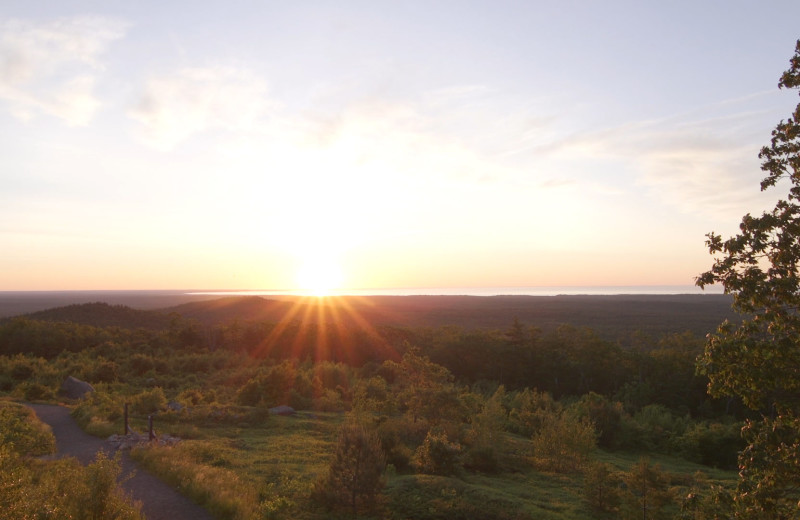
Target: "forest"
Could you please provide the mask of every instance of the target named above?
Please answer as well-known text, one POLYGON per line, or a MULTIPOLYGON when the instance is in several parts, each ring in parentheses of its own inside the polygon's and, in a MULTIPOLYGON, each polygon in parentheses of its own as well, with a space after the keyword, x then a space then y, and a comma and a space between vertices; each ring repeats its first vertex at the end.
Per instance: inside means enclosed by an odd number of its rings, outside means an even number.
MULTIPOLYGON (((144 429, 147 416, 154 416, 157 433, 181 439, 175 446, 143 445, 130 451, 135 460, 221 519, 362 517, 367 518, 555 518, 713 518, 714 507, 735 484, 738 452, 745 446, 740 431, 750 413, 737 398, 713 399, 707 393, 708 379, 695 368, 707 340, 695 330, 681 330, 675 317, 654 304, 634 318, 620 305, 614 327, 598 331, 581 323, 529 322, 514 314, 505 315, 505 327, 465 326, 465 319, 430 311, 432 325, 383 320, 345 301, 311 298, 292 301, 227 297, 161 310, 141 310, 103 303, 71 305, 4 319, 0 324, 0 383, 4 465, 33 473, 15 481, 5 472, 1 503, 24 518, 35 517, 35 500, 59 485, 52 476, 86 471, 114 476, 114 459, 99 460, 86 469, 61 463, 49 480, 41 478, 44 469, 25 470, 21 461, 48 451, 46 431, 38 447, 12 440, 15 431, 39 428, 34 418, 16 410, 15 401, 65 403, 85 431, 103 438, 123 432, 123 406, 128 403, 135 429, 144 429), (74 402, 60 395, 60 385, 69 375, 92 384, 94 392, 74 402), (642 319, 649 312, 650 320, 668 323, 655 335, 642 319), (273 415, 269 410, 282 405, 292 407, 292 415, 273 415)), ((106 501, 135 518, 136 508, 108 490, 106 501)), ((576 302, 572 315, 582 315, 576 302)))

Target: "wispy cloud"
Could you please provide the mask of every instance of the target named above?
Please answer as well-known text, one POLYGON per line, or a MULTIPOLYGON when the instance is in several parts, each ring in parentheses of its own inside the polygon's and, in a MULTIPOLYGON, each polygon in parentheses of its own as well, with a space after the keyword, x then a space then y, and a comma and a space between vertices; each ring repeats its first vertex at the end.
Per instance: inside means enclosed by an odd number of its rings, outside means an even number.
MULTIPOLYGON (((684 213, 690 213, 725 219, 737 218, 744 211, 758 211, 772 196, 759 193, 758 183, 760 179, 757 155, 760 146, 767 141, 769 134, 769 120, 775 117, 771 110, 742 108, 737 113, 720 115, 713 112, 721 105, 655 121, 643 121, 582 135, 575 135, 557 142, 547 149, 547 153, 562 157, 580 157, 600 163, 615 163, 629 173, 626 177, 632 185, 644 188, 649 196, 684 213)), ((726 103, 741 103, 757 99, 758 95, 726 103)))
POLYGON ((101 104, 95 93, 95 85, 99 74, 102 70, 102 58, 110 43, 124 35, 126 24, 118 19, 95 16, 82 16, 58 19, 50 22, 38 23, 16 19, 0 21, 0 99, 5 100, 9 111, 17 118, 27 120, 39 114, 45 114, 59 118, 73 126, 87 125, 101 104))
POLYGON ((230 67, 213 66, 211 67, 185 68, 173 73, 152 78, 147 81, 137 103, 129 112, 130 117, 142 123, 142 136, 147 143, 159 149, 168 150, 196 134, 211 130, 240 132, 252 129, 267 115, 275 103, 269 97, 265 80, 247 69, 230 67))

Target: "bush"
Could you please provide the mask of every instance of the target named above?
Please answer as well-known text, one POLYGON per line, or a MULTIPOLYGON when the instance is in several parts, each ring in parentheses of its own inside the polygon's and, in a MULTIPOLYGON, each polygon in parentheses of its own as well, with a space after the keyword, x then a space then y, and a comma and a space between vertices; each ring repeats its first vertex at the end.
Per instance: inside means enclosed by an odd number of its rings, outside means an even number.
POLYGON ((315 484, 314 497, 330 507, 350 508, 355 517, 360 509, 374 509, 377 504, 377 499, 385 484, 383 475, 386 465, 385 457, 377 434, 357 424, 344 424, 340 431, 335 452, 326 475, 315 484))
POLYGON ((117 381, 119 374, 119 365, 113 361, 104 359, 100 359, 91 369, 86 375, 87 380, 92 383, 111 383, 117 381))
POLYGON ((587 459, 596 446, 596 433, 592 425, 588 420, 578 418, 562 412, 558 414, 553 414, 543 423, 538 432, 533 435, 532 439, 535 465, 543 469, 560 472, 573 471, 579 469, 587 459))
MULTIPOLYGON (((238 404, 249 406, 262 406, 268 408, 280 405, 289 404, 292 394, 292 390, 299 390, 296 386, 298 373, 294 365, 289 361, 285 361, 280 364, 261 371, 244 383, 237 393, 236 398, 238 404)), ((310 385, 306 392, 310 394, 310 385)))
POLYGON ((0 444, 0 491, 0 505, 4 518, 16 519, 45 518, 100 520, 110 519, 121 520, 142 520, 139 504, 133 503, 121 491, 116 483, 120 470, 119 459, 107 459, 101 452, 93 463, 84 468, 73 458, 47 462, 26 460, 10 449, 10 445, 0 444))
POLYGON ((324 389, 322 396, 313 400, 313 406, 315 410, 329 412, 341 412, 346 410, 346 405, 342 398, 342 396, 338 391, 330 389, 324 389))
POLYGON ((387 462, 394 465, 399 470, 404 470, 409 467, 414 454, 414 449, 422 443, 426 436, 429 427, 422 421, 415 423, 408 421, 403 417, 392 417, 381 421, 377 430, 382 446, 387 458, 387 462))
POLYGON ((146 390, 138 394, 131 398, 131 407, 134 413, 145 414, 151 414, 162 410, 166 407, 167 403, 166 397, 163 391, 159 386, 150 390, 146 390))
POLYGON ((55 440, 50 428, 39 420, 31 409, 21 405, 5 402, 0 402, 0 445, 13 446, 13 450, 20 455, 29 455, 36 456, 55 453, 55 440))
POLYGON ((474 447, 470 447, 466 454, 464 461, 464 466, 472 470, 488 473, 494 473, 498 471, 498 460, 497 451, 492 445, 481 445, 474 447))
POLYGON ((514 395, 511 399, 511 410, 509 413, 509 430, 515 433, 526 436, 530 436, 539 430, 545 421, 553 414, 561 411, 561 405, 553 399, 549 393, 532 390, 526 388, 514 395))
POLYGON ((37 401, 50 399, 54 397, 54 393, 50 388, 35 382, 26 382, 17 386, 17 393, 22 395, 26 401, 37 401))
POLYGON ((414 455, 413 462, 414 467, 421 473, 440 475, 453 475, 459 473, 462 467, 461 452, 461 447, 459 443, 455 442, 450 442, 444 432, 438 433, 429 432, 422 444, 417 449, 414 455))
POLYGON ((622 420, 625 413, 621 402, 611 402, 608 398, 592 392, 583 396, 573 407, 580 417, 586 417, 594 426, 598 436, 598 445, 603 448, 612 450, 620 448, 624 441, 622 420))
POLYGON ((700 423, 689 427, 686 432, 680 439, 682 451, 681 455, 695 462, 708 466, 731 470, 738 468, 738 454, 745 446, 741 433, 741 424, 700 423))
POLYGON ((150 356, 139 354, 135 354, 130 357, 129 363, 132 373, 137 376, 142 376, 154 369, 155 364, 154 359, 150 356))

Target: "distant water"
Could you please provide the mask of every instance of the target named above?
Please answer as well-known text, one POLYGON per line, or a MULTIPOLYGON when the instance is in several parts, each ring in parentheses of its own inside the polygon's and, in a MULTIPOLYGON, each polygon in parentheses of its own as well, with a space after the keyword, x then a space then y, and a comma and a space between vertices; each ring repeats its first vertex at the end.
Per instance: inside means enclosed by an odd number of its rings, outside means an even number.
MULTIPOLYGON (((414 296, 427 295, 458 296, 462 295, 471 296, 527 295, 532 296, 581 295, 668 295, 691 294, 723 294, 722 286, 707 287, 704 291, 693 285, 655 285, 653 286, 550 286, 528 287, 471 287, 449 288, 411 288, 335 290, 326 294, 333 296, 414 296)), ((186 293, 193 295, 243 296, 248 295, 265 296, 294 295, 292 296, 312 294, 301 291, 279 290, 237 290, 233 291, 199 291, 186 293)))

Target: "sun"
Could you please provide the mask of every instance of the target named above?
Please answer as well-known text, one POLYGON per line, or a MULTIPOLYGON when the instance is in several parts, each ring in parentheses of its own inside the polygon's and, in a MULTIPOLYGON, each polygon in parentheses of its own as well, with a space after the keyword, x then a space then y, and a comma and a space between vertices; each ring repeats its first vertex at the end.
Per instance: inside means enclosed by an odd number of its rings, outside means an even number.
POLYGON ((325 258, 317 257, 303 262, 297 272, 297 284, 300 290, 307 294, 320 297, 329 295, 334 291, 341 288, 343 278, 341 269, 336 262, 325 258))

